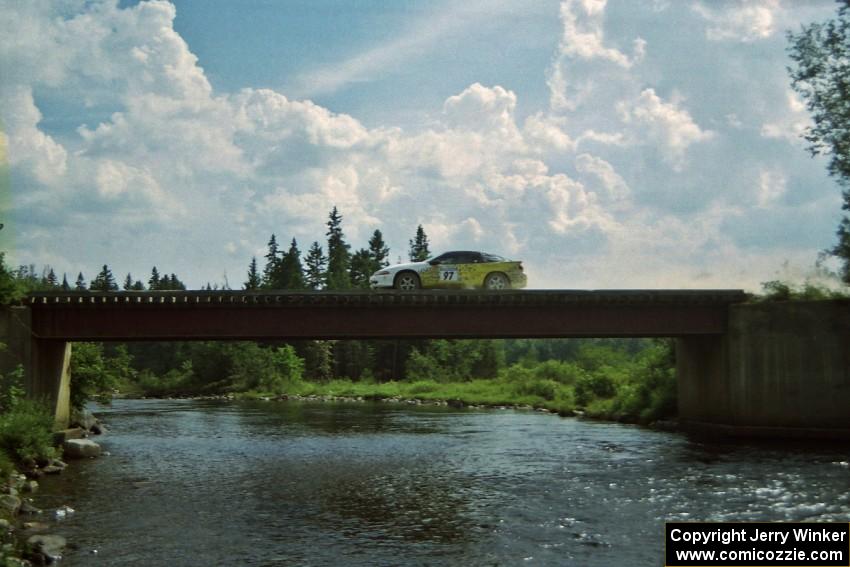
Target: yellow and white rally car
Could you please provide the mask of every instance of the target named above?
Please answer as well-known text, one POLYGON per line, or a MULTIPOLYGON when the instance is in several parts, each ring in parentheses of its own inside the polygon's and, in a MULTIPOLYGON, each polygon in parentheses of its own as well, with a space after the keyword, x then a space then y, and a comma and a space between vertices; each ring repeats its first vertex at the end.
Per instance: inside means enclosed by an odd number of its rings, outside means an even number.
POLYGON ((371 288, 392 288, 405 291, 427 288, 483 288, 489 290, 500 290, 526 287, 527 279, 520 261, 512 261, 490 253, 467 251, 451 251, 421 262, 415 262, 390 266, 379 270, 370 277, 371 288))

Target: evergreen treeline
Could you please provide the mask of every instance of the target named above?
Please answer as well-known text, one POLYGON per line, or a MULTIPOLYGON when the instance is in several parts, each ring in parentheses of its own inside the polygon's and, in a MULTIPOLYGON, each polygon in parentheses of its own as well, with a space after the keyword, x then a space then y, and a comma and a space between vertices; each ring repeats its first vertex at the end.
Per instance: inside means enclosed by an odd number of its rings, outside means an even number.
MULTIPOLYGON (((633 417, 651 405, 653 417, 667 415, 675 405, 670 348, 650 340, 552 340, 372 340, 229 342, 160 342, 117 344, 78 344, 74 349, 72 372, 73 403, 78 406, 102 391, 117 388, 145 395, 186 395, 242 392, 287 393, 322 391, 379 392, 383 387, 407 396, 447 396, 455 387, 459 398, 487 403, 532 403, 567 412, 575 406, 596 407, 598 413, 616 413, 626 406, 633 417)), ((329 214, 324 242, 314 241, 303 254, 295 237, 282 247, 274 233, 270 236, 262 263, 255 257, 250 260, 242 287, 246 290, 335 290, 368 289, 370 275, 389 264, 390 251, 380 230, 374 230, 366 247, 354 250, 346 240, 341 214, 335 206, 329 214)), ((117 291, 120 287, 107 264, 90 282, 79 272, 72 288, 65 273, 61 281, 49 266, 37 274, 34 266, 21 266, 9 273, 17 290, 63 289, 117 291)), ((123 290, 183 290, 187 287, 174 273, 166 274, 153 267, 146 283, 128 273, 123 280, 123 290)), ((408 259, 418 262, 430 256, 428 237, 420 224, 409 242, 408 259)))

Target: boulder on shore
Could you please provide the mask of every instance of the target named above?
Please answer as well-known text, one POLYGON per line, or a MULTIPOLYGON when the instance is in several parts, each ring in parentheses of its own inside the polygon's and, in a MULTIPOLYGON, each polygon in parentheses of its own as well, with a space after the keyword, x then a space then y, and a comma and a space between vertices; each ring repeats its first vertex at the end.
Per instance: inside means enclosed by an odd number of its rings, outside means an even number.
POLYGON ((92 412, 86 409, 81 410, 73 409, 70 418, 70 427, 80 427, 85 431, 89 431, 98 423, 98 419, 92 414, 92 412))
POLYGON ((91 458, 101 456, 101 447, 96 443, 88 439, 71 439, 65 441, 63 444, 63 455, 68 458, 91 458))

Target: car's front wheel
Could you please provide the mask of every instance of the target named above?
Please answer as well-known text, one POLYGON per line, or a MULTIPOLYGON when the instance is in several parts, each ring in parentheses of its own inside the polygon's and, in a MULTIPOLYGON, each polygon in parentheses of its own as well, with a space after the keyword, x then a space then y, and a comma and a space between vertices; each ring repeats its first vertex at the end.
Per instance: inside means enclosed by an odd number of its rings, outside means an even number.
POLYGON ((420 278, 416 273, 407 271, 409 272, 403 272, 397 275, 394 281, 394 288, 403 291, 410 291, 419 289, 421 286, 420 278))
POLYGON ((505 274, 499 273, 490 273, 485 279, 484 284, 484 288, 488 290, 504 290, 510 288, 510 282, 505 274))

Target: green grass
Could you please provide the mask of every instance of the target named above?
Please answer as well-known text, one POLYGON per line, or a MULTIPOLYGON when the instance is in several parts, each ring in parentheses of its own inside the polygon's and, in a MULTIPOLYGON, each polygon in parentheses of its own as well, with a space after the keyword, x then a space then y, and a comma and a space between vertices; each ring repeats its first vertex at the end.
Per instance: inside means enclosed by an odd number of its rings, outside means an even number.
MULTIPOLYGON (((409 382, 398 382, 392 381, 383 383, 355 382, 348 380, 334 380, 326 383, 300 382, 291 383, 284 391, 286 395, 380 399, 392 398, 458 402, 468 405, 497 406, 529 406, 571 415, 574 409, 572 387, 547 380, 527 382, 513 382, 502 380, 476 380, 444 383, 428 380, 409 382)), ((267 392, 253 391, 243 393, 240 397, 255 398, 275 395, 267 392)))

